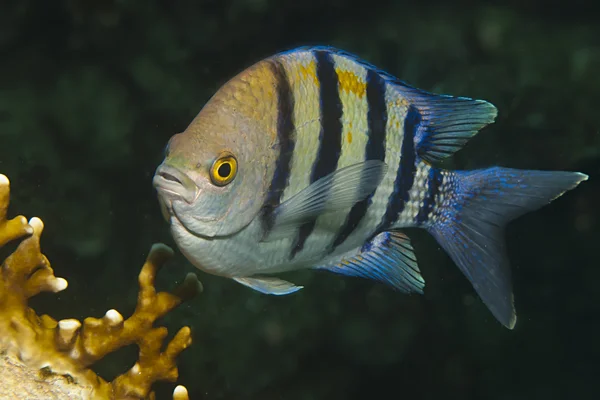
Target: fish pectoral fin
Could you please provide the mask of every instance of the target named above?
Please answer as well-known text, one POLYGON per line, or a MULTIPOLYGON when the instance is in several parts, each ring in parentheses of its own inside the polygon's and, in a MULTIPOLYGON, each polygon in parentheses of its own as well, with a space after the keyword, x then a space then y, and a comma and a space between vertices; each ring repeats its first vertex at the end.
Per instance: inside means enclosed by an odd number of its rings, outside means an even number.
POLYGON ((403 96, 408 97, 420 112, 422 119, 415 140, 416 151, 420 157, 429 162, 438 162, 450 156, 460 149, 485 126, 494 122, 497 112, 496 107, 487 101, 446 95, 438 95, 411 87, 399 81, 394 81, 394 86, 403 96))
POLYGON ((345 256, 339 261, 330 265, 320 266, 315 269, 321 269, 348 276, 354 276, 366 278, 382 282, 387 284, 402 292, 409 293, 413 292, 422 294, 425 282, 419 270, 410 240, 405 234, 394 231, 386 232, 377 235, 356 253, 345 256))
POLYGON ((319 179, 276 207, 271 213, 270 228, 262 241, 269 241, 279 239, 287 235, 305 222, 324 213, 340 210, 351 207, 357 202, 367 197, 377 188, 387 170, 387 164, 379 160, 369 160, 341 168, 319 179))
POLYGON ((270 277, 234 277, 233 280, 248 287, 265 294, 278 295, 285 295, 293 293, 303 288, 303 286, 297 286, 290 282, 278 278, 270 277))

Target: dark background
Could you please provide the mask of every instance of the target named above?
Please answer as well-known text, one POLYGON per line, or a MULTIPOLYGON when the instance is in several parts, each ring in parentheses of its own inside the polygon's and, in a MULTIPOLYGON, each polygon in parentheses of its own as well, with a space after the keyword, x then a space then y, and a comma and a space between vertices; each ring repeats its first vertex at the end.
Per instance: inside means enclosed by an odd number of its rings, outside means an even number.
MULTIPOLYGON (((600 272, 597 251, 600 241, 598 206, 600 199, 600 14, 590 1, 429 2, 304 0, 126 1, 79 0, 63 1, 0 1, 0 172, 11 178, 13 193, 12 212, 41 217, 46 225, 42 245, 58 276, 69 278, 69 289, 59 295, 39 295, 33 306, 57 318, 99 316, 112 307, 129 316, 135 304, 137 274, 152 243, 159 241, 174 245, 159 211, 151 179, 169 136, 182 131, 209 98, 228 78, 262 58, 299 45, 328 44, 348 50, 404 80, 426 90, 489 100, 499 108, 499 118, 453 158, 456 169, 500 165, 521 168, 577 170, 589 174, 591 180, 553 203, 510 224, 506 234, 513 273, 518 321, 513 332, 500 326, 475 295, 470 285, 430 236, 409 230, 427 284, 425 296, 403 296, 376 283, 315 272, 292 273, 289 278, 306 287, 299 294, 280 298, 261 295, 231 281, 199 273, 205 292, 164 319, 172 334, 184 323, 193 327, 194 345, 180 356, 180 383, 187 385, 193 399, 361 399, 374 398, 436 399, 589 399, 597 397, 600 354, 600 272)), ((129 348, 105 359, 95 369, 109 379, 131 368, 137 349, 129 348)), ((170 288, 193 268, 179 253, 159 275, 159 288, 170 288)), ((160 384, 158 398, 169 398, 173 384, 160 384)))

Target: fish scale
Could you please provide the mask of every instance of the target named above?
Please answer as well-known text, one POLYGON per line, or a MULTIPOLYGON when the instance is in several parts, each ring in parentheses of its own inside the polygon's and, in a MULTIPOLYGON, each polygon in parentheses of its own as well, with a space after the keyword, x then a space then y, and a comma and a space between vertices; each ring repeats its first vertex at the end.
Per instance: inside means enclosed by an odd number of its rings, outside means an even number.
MULTIPOLYGON (((337 87, 342 114, 340 120, 341 135, 339 137, 340 154, 337 163, 338 168, 346 167, 361 161, 365 159, 365 147, 367 140, 366 129, 363 116, 367 113, 368 107, 367 100, 365 96, 366 78, 366 70, 359 65, 350 63, 345 59, 334 55, 331 59, 337 78, 337 87), (352 140, 348 139, 351 134, 352 140)), ((336 233, 336 229, 331 228, 341 226, 347 216, 347 212, 340 212, 328 213, 318 217, 313 231, 307 239, 305 254, 324 253, 330 245, 332 239, 336 233)), ((331 131, 322 130, 319 135, 332 135, 331 131)), ((332 156, 326 152, 325 157, 332 156)))
POLYGON ((295 103, 292 118, 296 127, 295 136, 295 150, 292 156, 292 166, 288 177, 289 183, 283 192, 282 201, 287 200, 311 183, 309 177, 305 172, 300 175, 299 171, 309 171, 316 159, 319 141, 318 134, 320 130, 319 95, 319 88, 316 79, 316 65, 311 53, 300 55, 291 61, 289 56, 281 56, 279 60, 286 69, 293 97, 301 97, 303 101, 295 103))
POLYGON ((576 172, 520 170, 496 167, 470 171, 446 171, 437 165, 463 147, 480 129, 494 121, 498 110, 487 101, 430 93, 411 86, 351 54, 331 47, 303 47, 266 58, 233 77, 212 97, 185 131, 170 139, 164 162, 158 167, 153 182, 177 246, 191 263, 206 272, 230 278, 264 294, 287 295, 303 288, 273 275, 281 272, 310 268, 382 282, 403 293, 423 293, 425 284, 409 237, 400 230, 413 226, 427 230, 462 271, 493 315, 508 328, 514 327, 516 319, 508 259, 504 251, 503 230, 508 221, 543 206, 588 178, 576 172), (229 164, 224 170, 213 166, 229 164))
MULTIPOLYGON (((310 170, 310 184, 338 170, 342 148, 343 120, 343 106, 340 99, 339 80, 336 70, 336 63, 331 53, 323 50, 317 50, 312 53, 315 58, 317 78, 319 82, 320 127, 318 139, 319 146, 316 158, 310 170)), ((296 254, 301 251, 314 230, 319 215, 304 221, 299 227, 290 252, 290 259, 295 258, 296 254)), ((324 193, 329 188, 323 188, 324 193)), ((322 194, 327 197, 327 193, 322 194)), ((301 173, 305 171, 297 171, 301 173)))
POLYGON ((427 194, 427 189, 429 177, 429 172, 431 168, 429 165, 423 162, 418 162, 417 164, 415 176, 413 184, 408 193, 408 200, 404 209, 398 217, 398 222, 394 226, 401 227, 405 227, 416 226, 416 217, 420 213, 424 206, 424 200, 427 194))
MULTIPOLYGON (((386 139, 387 113, 385 83, 378 74, 359 65, 350 64, 351 74, 359 78, 358 83, 350 87, 355 90, 347 90, 355 96, 350 96, 350 101, 354 100, 354 104, 365 105, 357 110, 351 104, 344 108, 350 111, 344 113, 347 119, 345 124, 352 128, 357 124, 358 138, 360 142, 355 144, 363 151, 362 159, 378 159, 385 162, 386 156, 385 145, 386 139), (367 125, 364 124, 364 115, 366 115, 367 125)), ((375 193, 371 193, 368 197, 356 203, 345 217, 343 224, 337 233, 330 248, 332 253, 349 238, 363 223, 370 207, 375 193)), ((345 64, 349 64, 345 59, 338 57, 341 66, 348 68, 345 64)), ((344 71, 347 75, 350 72, 344 71)))

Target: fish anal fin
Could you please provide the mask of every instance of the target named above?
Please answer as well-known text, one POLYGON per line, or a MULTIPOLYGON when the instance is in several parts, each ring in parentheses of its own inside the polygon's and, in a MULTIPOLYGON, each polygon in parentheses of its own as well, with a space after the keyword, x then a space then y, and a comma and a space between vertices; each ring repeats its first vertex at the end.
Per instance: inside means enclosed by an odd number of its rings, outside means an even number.
POLYGON ((277 295, 285 295, 293 293, 303 288, 303 286, 297 286, 290 282, 274 277, 264 277, 235 277, 232 279, 243 285, 251 288, 264 294, 277 295))
POLYGON ((422 294, 425 282, 419 270, 412 246, 408 237, 401 232, 387 231, 377 235, 363 246, 357 253, 342 257, 338 262, 318 267, 317 268, 348 276, 362 277, 382 282, 391 286, 400 291, 407 293, 415 292, 422 294))

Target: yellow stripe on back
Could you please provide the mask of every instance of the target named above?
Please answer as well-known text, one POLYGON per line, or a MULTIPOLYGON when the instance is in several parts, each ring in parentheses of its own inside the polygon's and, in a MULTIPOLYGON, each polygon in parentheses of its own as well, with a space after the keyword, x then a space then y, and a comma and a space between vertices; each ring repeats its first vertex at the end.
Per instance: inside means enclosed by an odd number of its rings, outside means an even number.
POLYGON ((319 87, 319 83, 316 72, 316 63, 314 59, 305 63, 301 62, 302 61, 298 62, 296 67, 297 69, 298 75, 301 80, 307 80, 312 81, 314 85, 318 88, 319 87))
POLYGON ((334 56, 337 65, 336 70, 338 77, 340 94, 346 93, 350 93, 362 100, 366 93, 366 85, 365 78, 366 74, 363 67, 354 62, 353 64, 348 60, 339 56, 334 56), (359 76, 360 72, 361 72, 363 76, 359 76), (358 71, 360 68, 362 71, 358 71), (350 69, 346 68, 350 67, 350 69))
POLYGON ((336 67, 335 69, 339 80, 338 90, 343 109, 342 120, 343 131, 342 132, 342 151, 338 163, 338 169, 350 165, 364 161, 366 144, 368 139, 368 124, 367 120, 368 106, 366 96, 366 71, 364 67, 354 61, 338 55, 333 56, 336 67))

